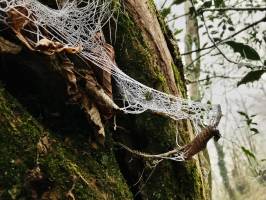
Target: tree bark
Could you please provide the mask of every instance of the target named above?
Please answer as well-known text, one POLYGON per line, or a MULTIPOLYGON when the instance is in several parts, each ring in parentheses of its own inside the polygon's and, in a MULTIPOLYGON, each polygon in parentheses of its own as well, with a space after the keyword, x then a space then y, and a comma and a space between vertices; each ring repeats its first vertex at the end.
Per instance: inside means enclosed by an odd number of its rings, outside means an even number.
MULTIPOLYGON (((183 121, 178 123, 168 118, 147 112, 140 115, 131 115, 117 114, 116 118, 117 130, 113 130, 112 120, 107 121, 105 126, 106 134, 105 145, 101 146, 95 142, 93 134, 93 127, 88 124, 79 106, 67 103, 66 87, 62 76, 57 73, 58 68, 57 57, 50 57, 31 52, 25 48, 17 55, 1 54, 0 78, 3 83, 0 88, 0 199, 165 199, 209 199, 208 185, 207 178, 202 173, 198 158, 185 162, 163 161, 154 168, 152 161, 136 157, 114 145, 114 141, 119 141, 134 149, 151 153, 160 153, 172 149, 175 145, 175 133, 179 130, 181 145, 189 142, 193 136, 193 132, 189 122, 183 121)), ((156 89, 186 98, 186 92, 182 65, 178 49, 168 28, 162 20, 151 0, 124 0, 118 4, 119 9, 115 13, 118 17, 116 36, 109 42, 113 44, 116 54, 116 61, 123 71, 139 81, 156 89)), ((4 32, 4 37, 18 44, 9 32, 4 32)), ((115 24, 111 22, 111 31, 115 32, 115 24)), ((106 30, 106 38, 110 34, 106 30)))

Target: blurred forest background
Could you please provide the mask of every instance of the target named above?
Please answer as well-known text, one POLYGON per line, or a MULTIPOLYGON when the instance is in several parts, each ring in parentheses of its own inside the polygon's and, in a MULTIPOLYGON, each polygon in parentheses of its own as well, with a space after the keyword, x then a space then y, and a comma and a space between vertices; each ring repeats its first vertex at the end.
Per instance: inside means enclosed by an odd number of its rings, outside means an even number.
POLYGON ((189 95, 192 99, 222 105, 223 117, 219 127, 222 137, 218 143, 209 142, 208 148, 212 167, 212 191, 213 199, 265 199, 266 187, 266 143, 265 127, 266 111, 265 107, 266 97, 265 75, 266 69, 266 0, 219 0, 207 1, 195 0, 191 1, 173 0, 156 0, 157 6, 174 34, 180 48, 182 59, 184 64, 189 95))

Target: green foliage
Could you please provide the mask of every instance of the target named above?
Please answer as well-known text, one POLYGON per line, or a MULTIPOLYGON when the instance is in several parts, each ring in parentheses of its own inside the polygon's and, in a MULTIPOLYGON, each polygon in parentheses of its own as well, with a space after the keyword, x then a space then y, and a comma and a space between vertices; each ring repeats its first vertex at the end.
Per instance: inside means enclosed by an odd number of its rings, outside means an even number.
POLYGON ((254 122, 253 119, 256 115, 252 115, 250 116, 246 113, 242 111, 238 111, 239 114, 244 117, 246 122, 248 126, 252 125, 256 125, 258 124, 254 122))
POLYGON ((237 86, 239 86, 243 84, 251 83, 255 81, 258 81, 261 77, 266 71, 266 70, 254 70, 256 71, 251 71, 244 76, 237 84, 237 86))
POLYGON ((259 55, 254 48, 250 47, 249 45, 245 45, 245 44, 233 41, 228 41, 224 43, 228 45, 234 50, 234 52, 240 53, 240 55, 244 58, 252 60, 260 60, 260 56, 259 55))
POLYGON ((221 7, 225 7, 225 4, 223 0, 214 0, 214 5, 216 8, 221 7))
POLYGON ((175 36, 182 32, 184 30, 182 29, 176 29, 176 31, 174 33, 175 36))
POLYGON ((248 159, 251 158, 255 160, 256 160, 256 157, 254 153, 247 149, 243 146, 241 146, 241 149, 245 155, 248 159))
POLYGON ((212 1, 206 1, 206 3, 205 1, 201 7, 202 8, 210 8, 212 5, 212 1))
POLYGON ((254 122, 254 117, 257 115, 250 115, 250 117, 247 113, 240 111, 237 112, 246 119, 245 120, 245 121, 249 129, 249 130, 252 134, 251 136, 255 135, 260 133, 258 129, 253 126, 256 126, 257 124, 258 123, 254 122))
POLYGON ((163 8, 161 11, 161 16, 164 18, 168 17, 166 16, 169 15, 171 11, 171 7, 166 7, 168 8, 163 8))
POLYGON ((178 5, 186 1, 184 0, 174 0, 172 4, 173 5, 178 5))

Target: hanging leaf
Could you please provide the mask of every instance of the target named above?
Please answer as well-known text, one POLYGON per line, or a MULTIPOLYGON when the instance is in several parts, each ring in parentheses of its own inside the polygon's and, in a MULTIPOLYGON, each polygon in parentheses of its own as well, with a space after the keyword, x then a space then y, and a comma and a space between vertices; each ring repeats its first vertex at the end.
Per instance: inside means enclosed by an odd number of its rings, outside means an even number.
POLYGON ((241 147, 242 150, 248 158, 254 158, 252 159, 256 160, 256 156, 253 154, 255 153, 253 153, 249 150, 242 146, 241 147))
POLYGON ((184 0, 174 0, 172 4, 173 5, 178 5, 186 1, 184 0))
POLYGON ((221 38, 215 37, 212 39, 216 42, 221 41, 221 38))
POLYGON ((231 31, 235 31, 235 28, 231 26, 232 27, 228 27, 228 30, 231 31))
POLYGON ((175 36, 182 32, 184 30, 182 29, 176 29, 176 31, 174 33, 175 36))
POLYGON ((253 135, 259 134, 259 133, 258 129, 254 128, 251 128, 250 131, 253 132, 253 135))
POLYGON ((239 86, 243 84, 249 83, 259 80, 261 77, 266 71, 266 70, 255 70, 257 71, 252 71, 246 74, 237 84, 237 86, 239 86))
POLYGON ((171 8, 169 7, 167 8, 165 8, 161 10, 161 14, 163 18, 166 18, 168 14, 169 15, 171 11, 171 8))
POLYGON ((228 45, 232 48, 233 48, 234 52, 240 53, 240 55, 244 58, 246 58, 252 60, 260 60, 260 56, 259 55, 256 51, 256 50, 249 46, 242 43, 240 43, 233 41, 229 41, 224 43, 228 45))
POLYGON ((249 118, 248 114, 242 111, 237 111, 238 113, 248 119, 249 119, 249 118))
POLYGON ((212 5, 212 1, 208 1, 204 2, 204 4, 200 7, 203 8, 210 8, 212 5))
POLYGON ((225 5, 224 1, 222 0, 214 0, 214 5, 216 8, 220 7, 224 7, 225 5))

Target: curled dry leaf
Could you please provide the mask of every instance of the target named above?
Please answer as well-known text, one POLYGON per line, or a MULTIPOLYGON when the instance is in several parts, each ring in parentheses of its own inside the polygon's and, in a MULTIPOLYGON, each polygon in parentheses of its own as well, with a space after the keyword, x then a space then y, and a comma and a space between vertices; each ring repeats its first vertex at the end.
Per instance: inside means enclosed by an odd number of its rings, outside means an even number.
POLYGON ((30 14, 28 10, 24 7, 20 6, 18 6, 11 9, 6 13, 7 15, 7 22, 15 33, 18 39, 27 46, 30 50, 34 51, 34 50, 27 40, 21 33, 22 29, 29 23, 30 14))
POLYGON ((105 133, 104 126, 103 126, 99 111, 97 107, 94 103, 90 101, 86 95, 83 95, 81 105, 82 103, 82 108, 85 114, 88 121, 93 125, 98 137, 99 143, 104 144, 105 133))
POLYGON ((79 53, 82 49, 82 47, 80 46, 76 47, 72 47, 66 46, 58 42, 49 40, 50 39, 44 38, 37 42, 37 44, 35 46, 35 50, 40 51, 45 54, 48 55, 53 55, 55 53, 59 53, 63 52, 73 54, 79 53))
POLYGON ((79 89, 77 85, 77 78, 74 71, 74 64, 66 57, 65 57, 62 62, 62 66, 61 70, 62 74, 66 80, 67 82, 67 91, 68 95, 70 95, 72 100, 75 102, 79 99, 81 95, 80 94, 79 89))
POLYGON ((115 110, 119 110, 119 108, 110 97, 106 94, 104 90, 101 86, 97 81, 94 76, 94 74, 92 70, 88 71, 81 71, 83 72, 83 76, 86 82, 85 87, 86 91, 95 101, 101 110, 104 115, 108 118, 112 113, 113 109, 115 110))
POLYGON ((46 155, 51 149, 52 141, 47 137, 49 136, 45 136, 41 138, 37 144, 37 150, 38 154, 46 155))
POLYGON ((29 23, 29 19, 27 17, 29 16, 29 12, 26 8, 21 6, 16 6, 18 7, 11 8, 7 13, 7 21, 8 23, 15 32, 21 32, 22 29, 29 23))
POLYGON ((29 12, 26 8, 21 6, 18 6, 11 9, 7 12, 7 21, 10 26, 15 33, 18 39, 27 46, 30 50, 35 51, 39 51, 47 55, 54 55, 52 54, 63 52, 73 54, 79 53, 82 49, 82 46, 72 47, 67 46, 55 41, 52 41, 46 38, 43 38, 37 42, 33 47, 29 42, 34 43, 22 34, 22 30, 28 25, 30 24, 30 18, 34 18, 34 14, 29 12))
POLYGON ((187 160, 191 159, 192 157, 201 151, 205 149, 207 144, 210 139, 214 137, 216 141, 220 138, 220 135, 219 130, 217 130, 211 127, 207 127, 199 134, 188 144, 184 146, 181 150, 184 154, 184 158, 187 160))

